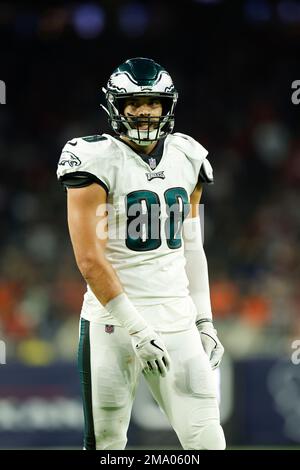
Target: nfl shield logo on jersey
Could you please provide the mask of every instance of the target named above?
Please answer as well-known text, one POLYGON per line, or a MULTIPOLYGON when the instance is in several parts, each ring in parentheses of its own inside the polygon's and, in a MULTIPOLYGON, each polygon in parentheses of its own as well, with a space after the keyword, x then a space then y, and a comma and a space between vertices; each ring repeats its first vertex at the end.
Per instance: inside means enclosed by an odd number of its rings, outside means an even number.
POLYGON ((114 331, 114 325, 105 325, 105 332, 109 334, 112 334, 114 331))
POLYGON ((149 165, 152 170, 156 168, 156 159, 151 157, 150 159, 149 157, 149 165))

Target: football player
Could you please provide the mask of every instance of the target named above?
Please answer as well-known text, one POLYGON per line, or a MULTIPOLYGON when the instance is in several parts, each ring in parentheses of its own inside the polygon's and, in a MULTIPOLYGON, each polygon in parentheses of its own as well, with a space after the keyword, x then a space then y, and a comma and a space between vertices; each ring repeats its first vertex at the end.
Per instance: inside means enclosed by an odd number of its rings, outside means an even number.
POLYGON ((80 325, 79 358, 85 422, 84 449, 125 449, 132 406, 139 378, 142 371, 154 398, 169 420, 184 449, 225 449, 225 440, 220 421, 213 371, 220 363, 223 350, 212 321, 207 264, 202 242, 199 215, 199 206, 203 183, 213 182, 212 168, 207 159, 207 150, 190 136, 172 132, 174 127, 174 111, 178 96, 169 73, 161 66, 150 59, 137 57, 121 64, 111 75, 104 90, 107 105, 105 109, 115 135, 105 134, 71 139, 64 147, 58 164, 57 177, 67 189, 68 225, 77 265, 87 284, 82 307, 80 325))

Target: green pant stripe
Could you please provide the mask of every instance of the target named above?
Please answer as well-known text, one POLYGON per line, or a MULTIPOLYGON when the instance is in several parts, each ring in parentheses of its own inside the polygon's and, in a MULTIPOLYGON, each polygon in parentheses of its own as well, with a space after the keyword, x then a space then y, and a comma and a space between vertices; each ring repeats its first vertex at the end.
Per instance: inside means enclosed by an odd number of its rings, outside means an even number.
POLYGON ((84 319, 81 319, 80 330, 80 336, 78 352, 78 364, 80 377, 82 398, 83 399, 84 421, 84 447, 88 450, 95 450, 96 446, 93 417, 92 402, 91 372, 90 355, 90 322, 84 319))

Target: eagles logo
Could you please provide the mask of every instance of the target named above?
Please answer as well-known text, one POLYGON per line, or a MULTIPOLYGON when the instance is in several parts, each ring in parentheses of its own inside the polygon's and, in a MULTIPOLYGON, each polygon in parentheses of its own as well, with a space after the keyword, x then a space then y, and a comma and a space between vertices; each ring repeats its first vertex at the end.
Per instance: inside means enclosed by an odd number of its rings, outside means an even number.
POLYGON ((59 162, 58 165, 60 165, 64 166, 67 164, 71 167, 79 166, 81 165, 81 161, 80 160, 76 155, 69 151, 63 151, 59 162))

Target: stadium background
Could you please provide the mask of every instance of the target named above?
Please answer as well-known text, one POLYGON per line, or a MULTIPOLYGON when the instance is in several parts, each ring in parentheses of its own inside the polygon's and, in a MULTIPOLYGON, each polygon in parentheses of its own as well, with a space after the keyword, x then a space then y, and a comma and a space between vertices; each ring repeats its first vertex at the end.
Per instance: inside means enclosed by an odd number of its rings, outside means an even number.
MULTIPOLYGON (((151 57, 168 69, 179 91, 176 130, 190 134, 208 148, 216 183, 204 189, 205 219, 205 248, 208 258, 214 319, 227 352, 221 368, 222 419, 229 446, 297 446, 300 442, 300 368, 294 341, 300 339, 300 298, 299 289, 300 253, 300 193, 300 106, 292 103, 292 81, 299 79, 300 35, 300 2, 288 0, 268 1, 187 0, 183 2, 103 0, 91 3, 43 3, 39 5, 0 3, 0 79, 6 83, 6 104, 0 107, 0 202, 1 220, 0 243, 0 333, 2 357, 0 368, 0 448, 81 447, 82 415, 76 364, 78 320, 85 285, 75 265, 66 225, 66 196, 55 175, 57 162, 62 147, 69 138, 111 131, 100 108, 101 89, 113 69, 127 58, 139 56, 151 57)), ((177 447, 178 441, 142 386, 138 393, 129 434, 129 446, 177 447)))

